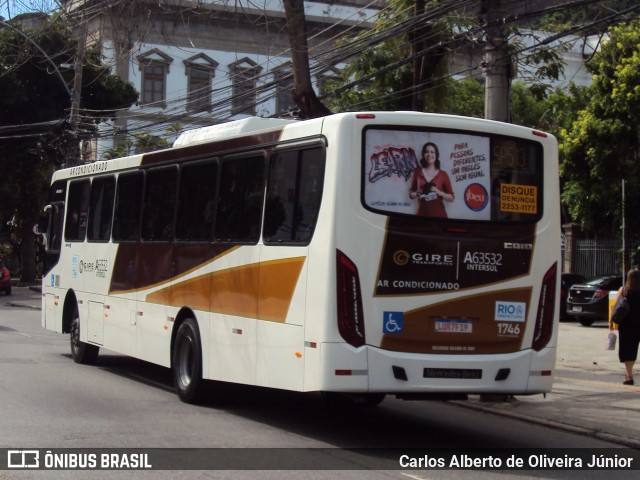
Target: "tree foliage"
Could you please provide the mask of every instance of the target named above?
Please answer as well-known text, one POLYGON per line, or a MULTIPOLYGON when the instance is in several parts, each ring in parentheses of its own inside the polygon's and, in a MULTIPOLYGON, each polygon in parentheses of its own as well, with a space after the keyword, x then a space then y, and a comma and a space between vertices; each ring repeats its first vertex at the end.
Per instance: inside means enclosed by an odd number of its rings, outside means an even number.
MULTIPOLYGON (((578 112, 575 122, 561 131, 561 173, 564 185, 563 201, 572 217, 589 233, 615 233, 621 224, 621 186, 623 178, 627 183, 626 212, 636 212, 640 206, 640 165, 639 161, 640 133, 638 126, 640 119, 640 21, 635 21, 628 24, 611 29, 609 39, 587 65, 595 80, 587 92, 588 100, 584 108, 578 112)), ((629 232, 636 236, 640 235, 640 225, 632 221, 629 226, 629 232)))
POLYGON ((27 268, 26 261, 33 263, 31 252, 32 248, 31 231, 43 206, 51 171, 68 159, 69 152, 77 149, 79 135, 89 135, 97 128, 97 124, 113 116, 115 109, 130 107, 137 99, 137 93, 131 84, 122 81, 102 66, 97 50, 87 51, 83 68, 83 80, 80 107, 82 113, 79 131, 73 129, 68 119, 71 102, 69 91, 73 82, 73 70, 56 74, 57 66, 74 63, 78 40, 58 17, 46 22, 36 31, 16 32, 20 26, 0 28, 0 90, 5 94, 0 97, 0 217, 3 226, 11 218, 18 231, 14 236, 20 244, 23 258, 22 267, 23 278, 32 276, 35 270, 27 268), (67 82, 66 87, 60 76, 67 82))
MULTIPOLYGON (((442 44, 453 35, 453 24, 448 16, 442 16, 440 19, 429 21, 401 35, 392 36, 381 42, 376 42, 349 60, 348 65, 341 71, 341 80, 333 85, 335 96, 331 98, 330 106, 333 111, 376 110, 411 110, 414 85, 426 111, 442 111, 445 96, 448 65, 446 61, 448 50, 442 44), (420 63, 405 60, 417 47, 418 51, 415 55, 419 57, 420 63), (419 75, 414 78, 414 68, 417 64, 420 70, 419 75)), ((389 6, 378 17, 372 30, 361 33, 356 40, 360 40, 362 36, 371 37, 384 32, 396 26, 410 21, 414 14, 413 6, 415 2, 408 0, 389 0, 389 6)), ((439 0, 425 1, 426 10, 435 9, 446 2, 439 0)), ((353 42, 353 39, 347 38, 341 42, 353 42)))

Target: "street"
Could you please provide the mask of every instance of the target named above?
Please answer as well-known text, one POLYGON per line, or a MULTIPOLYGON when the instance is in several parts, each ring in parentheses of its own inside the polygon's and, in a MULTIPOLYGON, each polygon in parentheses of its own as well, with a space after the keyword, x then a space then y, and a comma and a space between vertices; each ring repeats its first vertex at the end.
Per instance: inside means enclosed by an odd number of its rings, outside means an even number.
MULTIPOLYGON (((169 370, 102 350, 95 366, 76 365, 70 357, 68 336, 42 330, 40 323, 40 309, 15 305, 21 293, 18 287, 14 296, 0 298, 0 428, 3 448, 258 448, 294 449, 342 449, 365 448, 424 449, 505 448, 516 449, 621 448, 619 444, 576 431, 561 429, 473 408, 478 402, 405 402, 389 397, 377 408, 328 409, 319 394, 304 394, 251 387, 231 386, 224 400, 197 406, 182 404, 174 392, 169 370)), ((606 327, 585 328, 575 323, 562 323, 560 340, 567 342, 558 358, 560 396, 567 381, 586 389, 597 381, 616 390, 622 373, 614 352, 604 350, 606 327), (578 353, 590 359, 588 364, 580 365, 578 353), (595 342, 592 348, 585 348, 585 342, 595 342)), ((93 478, 283 478, 283 471, 169 471, 90 472, 93 478)), ((602 478, 603 471, 575 470, 534 470, 509 472, 464 471, 464 478, 602 478)), ((454 470, 405 471, 399 470, 380 472, 353 470, 339 473, 341 478, 459 479, 462 472, 454 470)), ((0 471, 0 478, 83 478, 80 471, 36 471, 28 472, 0 471)), ((552 395, 545 399, 539 395, 500 406, 507 413, 527 405, 553 407, 552 395)), ((309 470, 291 472, 291 478, 335 478, 336 472, 309 470)), ((607 471, 607 478, 633 478, 633 471, 607 471)), ((323 453, 328 462, 341 458, 323 453)), ((365 455, 361 460, 365 469, 367 460, 365 455)))

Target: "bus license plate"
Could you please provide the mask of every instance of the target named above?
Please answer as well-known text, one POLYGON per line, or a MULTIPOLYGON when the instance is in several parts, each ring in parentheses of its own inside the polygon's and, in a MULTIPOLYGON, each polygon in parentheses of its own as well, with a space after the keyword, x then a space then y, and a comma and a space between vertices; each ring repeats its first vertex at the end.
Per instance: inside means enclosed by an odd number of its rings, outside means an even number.
POLYGON ((573 306, 572 309, 573 312, 582 312, 582 307, 580 306, 573 306))
POLYGON ((473 325, 471 320, 465 319, 436 319, 435 325, 435 329, 437 332, 452 333, 473 333, 473 325))
POLYGON ((423 378, 456 379, 482 379, 482 369, 464 369, 442 368, 423 368, 423 378))

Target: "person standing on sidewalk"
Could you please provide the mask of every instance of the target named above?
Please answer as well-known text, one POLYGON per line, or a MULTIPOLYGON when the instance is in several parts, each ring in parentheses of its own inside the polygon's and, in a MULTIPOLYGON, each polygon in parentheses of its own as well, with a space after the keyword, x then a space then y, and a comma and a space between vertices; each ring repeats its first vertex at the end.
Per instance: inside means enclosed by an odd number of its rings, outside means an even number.
MULTIPOLYGON (((625 296, 630 306, 630 310, 624 321, 618 326, 619 334, 619 347, 618 354, 620 362, 625 364, 626 376, 623 385, 634 385, 633 368, 637 358, 638 350, 640 343, 640 270, 634 268, 627 273, 625 285, 619 289, 616 299, 616 303, 621 296, 625 296)), ((609 325, 610 331, 614 326, 609 318, 609 325)))

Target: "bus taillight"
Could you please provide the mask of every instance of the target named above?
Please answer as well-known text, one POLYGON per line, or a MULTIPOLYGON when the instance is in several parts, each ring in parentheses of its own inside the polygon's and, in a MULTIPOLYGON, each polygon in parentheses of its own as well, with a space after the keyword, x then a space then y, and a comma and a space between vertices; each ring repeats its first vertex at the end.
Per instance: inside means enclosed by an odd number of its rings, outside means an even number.
POLYGON ((557 262, 547 271, 543 279, 540 297, 538 307, 532 348, 537 351, 542 350, 550 341, 553 331, 554 314, 556 289, 557 262))
POLYGON ((343 253, 338 249, 336 253, 337 267, 336 271, 337 277, 336 281, 337 285, 337 321, 340 334, 346 342, 355 347, 359 347, 365 345, 365 331, 361 291, 358 271, 356 265, 343 253))

